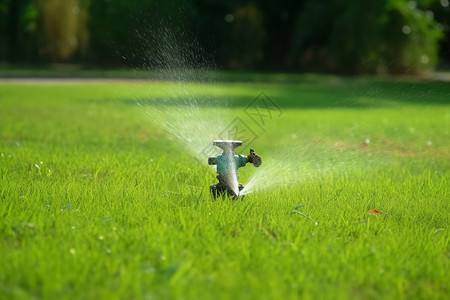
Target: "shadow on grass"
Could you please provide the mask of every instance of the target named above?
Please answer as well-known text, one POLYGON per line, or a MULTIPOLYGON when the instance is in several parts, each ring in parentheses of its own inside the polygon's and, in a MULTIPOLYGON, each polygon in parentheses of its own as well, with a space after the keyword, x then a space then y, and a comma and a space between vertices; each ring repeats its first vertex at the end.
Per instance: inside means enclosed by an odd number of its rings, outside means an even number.
MULTIPOLYGON (((434 105, 443 105, 450 104, 450 83, 433 81, 413 81, 383 80, 375 78, 340 78, 318 77, 314 80, 309 79, 304 82, 293 83, 249 84, 243 84, 239 89, 248 88, 243 92, 218 95, 192 95, 188 94, 184 97, 175 97, 169 94, 165 97, 148 97, 140 100, 140 105, 190 106, 194 104, 203 107, 229 107, 236 108, 249 106, 262 92, 274 103, 283 109, 296 108, 310 109, 331 108, 373 108, 395 106, 401 104, 434 105)), ((136 105, 136 100, 122 99, 126 104, 136 105)), ((230 92, 236 86, 230 86, 230 92)))

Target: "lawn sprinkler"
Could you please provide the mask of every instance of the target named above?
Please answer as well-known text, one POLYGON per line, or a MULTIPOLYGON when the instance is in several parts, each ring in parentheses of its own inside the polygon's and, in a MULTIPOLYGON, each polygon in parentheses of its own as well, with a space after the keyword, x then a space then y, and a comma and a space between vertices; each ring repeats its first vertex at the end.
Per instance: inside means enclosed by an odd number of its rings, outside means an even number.
POLYGON ((239 198, 239 193, 245 187, 240 183, 238 183, 238 169, 246 165, 247 162, 252 163, 255 167, 259 167, 262 162, 260 156, 255 153, 253 149, 250 149, 249 155, 236 155, 234 149, 242 145, 242 141, 232 140, 214 140, 213 145, 222 149, 223 153, 216 157, 208 157, 208 164, 217 166, 217 178, 219 182, 210 186, 211 192, 215 198, 226 195, 235 199, 239 198))

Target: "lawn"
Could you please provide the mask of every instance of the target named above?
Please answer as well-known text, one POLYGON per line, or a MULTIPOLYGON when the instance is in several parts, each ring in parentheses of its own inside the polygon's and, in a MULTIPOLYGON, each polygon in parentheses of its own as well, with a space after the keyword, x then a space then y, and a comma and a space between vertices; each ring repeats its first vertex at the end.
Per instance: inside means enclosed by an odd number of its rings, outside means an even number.
POLYGON ((449 268, 450 83, 389 78, 270 74, 254 76, 228 73, 208 81, 82 81, 0 82, 0 299, 397 299, 447 299, 450 287, 449 268), (207 157, 216 153, 210 145, 214 138, 243 138, 244 144, 237 152, 247 154, 251 146, 262 157, 263 165, 257 169, 250 165, 240 169, 240 180, 250 191, 243 200, 212 200, 208 186, 216 182, 214 169, 207 165, 207 157), (372 208, 383 212, 369 214, 372 208))

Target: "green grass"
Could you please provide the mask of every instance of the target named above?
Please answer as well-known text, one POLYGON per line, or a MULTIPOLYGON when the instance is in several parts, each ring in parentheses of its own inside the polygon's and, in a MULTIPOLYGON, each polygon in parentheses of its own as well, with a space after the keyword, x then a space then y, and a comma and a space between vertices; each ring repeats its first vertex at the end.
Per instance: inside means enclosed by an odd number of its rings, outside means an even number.
MULTIPOLYGON (((174 84, 170 82, 144 82, 0 83, 0 299, 309 299, 447 299, 449 292, 449 169, 450 83, 369 78, 348 78, 314 75, 268 75, 253 82, 240 82, 237 74, 236 82, 174 84), (263 164, 258 171, 267 171, 276 184, 246 196, 243 201, 211 200, 208 186, 215 182, 214 171, 173 140, 162 124, 155 124, 144 114, 152 101, 166 99, 167 112, 183 104, 183 96, 200 101, 199 112, 206 115, 214 111, 229 117, 240 116, 259 136, 254 142, 239 149, 244 154, 251 145, 263 157, 263 164), (281 116, 274 115, 262 131, 244 113, 245 108, 262 90, 283 109, 281 116), (373 207, 384 213, 374 216, 367 213, 373 207)), ((246 183, 252 178, 253 166, 247 166, 240 172, 241 182, 246 183)))

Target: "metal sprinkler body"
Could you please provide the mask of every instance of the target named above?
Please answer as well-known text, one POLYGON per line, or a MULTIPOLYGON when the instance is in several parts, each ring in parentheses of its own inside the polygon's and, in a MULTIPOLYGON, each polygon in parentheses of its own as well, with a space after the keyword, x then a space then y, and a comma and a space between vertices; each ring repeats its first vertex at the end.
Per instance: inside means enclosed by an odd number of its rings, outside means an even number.
POLYGON ((238 169, 244 166, 248 163, 252 163, 255 167, 259 167, 262 162, 260 156, 255 153, 253 149, 250 149, 249 155, 236 155, 234 149, 242 145, 242 141, 232 140, 213 140, 213 145, 222 149, 223 153, 216 157, 208 157, 208 164, 217 166, 217 178, 219 182, 210 186, 210 190, 215 199, 219 196, 227 196, 238 199, 240 191, 245 187, 240 183, 238 183, 239 176, 238 175, 238 169))

